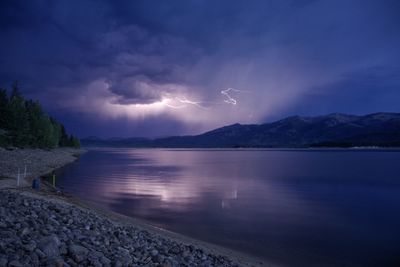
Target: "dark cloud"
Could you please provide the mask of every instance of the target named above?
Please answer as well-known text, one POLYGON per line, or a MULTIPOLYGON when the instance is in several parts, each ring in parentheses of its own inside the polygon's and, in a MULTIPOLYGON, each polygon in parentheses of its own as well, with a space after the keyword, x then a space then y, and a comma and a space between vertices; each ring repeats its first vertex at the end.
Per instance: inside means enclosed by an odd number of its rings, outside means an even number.
MULTIPOLYGON (((374 1, 283 0, 227 1, 147 1, 109 1, 72 0, 40 1, 5 0, 0 2, 0 86, 7 86, 17 78, 28 96, 42 101, 49 112, 66 120, 77 132, 79 122, 89 127, 80 135, 95 135, 91 129, 98 131, 102 125, 116 125, 111 129, 127 129, 125 122, 134 129, 142 128, 141 133, 155 136, 164 128, 172 134, 191 133, 234 122, 257 123, 291 113, 313 114, 335 112, 363 113, 384 110, 398 111, 395 103, 400 100, 399 80, 400 56, 400 3, 394 0, 374 1), (231 87, 247 92, 235 94, 238 106, 226 104, 220 91, 231 87), (148 127, 150 121, 157 122, 158 128, 148 127)), ((107 126, 104 131, 118 136, 107 126)))
POLYGON ((125 79, 120 81, 113 83, 111 81, 109 89, 111 92, 119 97, 115 102, 122 104, 148 104, 163 100, 159 90, 153 90, 151 85, 149 83, 151 82, 148 78, 141 76, 138 77, 134 77, 125 79))
POLYGON ((363 115, 362 114, 378 112, 399 112, 399 107, 398 103, 399 99, 400 79, 400 68, 393 68, 374 67, 365 69, 352 73, 348 73, 339 80, 326 85, 320 88, 315 88, 312 93, 303 95, 298 103, 289 109, 286 115, 292 115, 300 111, 303 115, 325 114, 330 113, 336 110, 340 107, 340 112, 363 115))

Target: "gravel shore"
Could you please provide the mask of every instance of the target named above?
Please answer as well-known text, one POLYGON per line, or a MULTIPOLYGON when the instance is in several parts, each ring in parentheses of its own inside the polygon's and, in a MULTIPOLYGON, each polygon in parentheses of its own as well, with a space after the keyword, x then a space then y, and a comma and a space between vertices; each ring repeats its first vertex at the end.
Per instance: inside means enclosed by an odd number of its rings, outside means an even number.
POLYGON ((51 150, 31 149, 23 149, 7 150, 0 147, 0 188, 8 188, 17 186, 17 182, 18 168, 21 175, 20 186, 31 186, 31 182, 33 178, 39 177, 49 173, 52 171, 76 160, 79 155, 85 152, 85 150, 69 148, 60 148, 51 150), (26 177, 23 179, 25 168, 26 166, 26 177))
POLYGON ((262 262, 213 245, 198 241, 159 229, 127 217, 98 209, 75 198, 61 195, 47 190, 38 192, 30 189, 31 179, 49 173, 53 170, 73 161, 84 151, 71 149, 58 149, 50 151, 38 150, 20 150, 8 151, 1 148, 0 153, 0 267, 7 266, 159 266, 169 267, 182 266, 267 266, 262 262), (21 169, 27 166, 27 180, 22 182, 24 186, 16 187, 16 169, 21 169))
POLYGON ((191 245, 186 245, 132 226, 123 225, 92 212, 67 203, 57 202, 35 197, 32 193, 7 190, 2 190, 0 200, 0 266, 137 266, 239 266, 225 256, 213 255, 191 245))

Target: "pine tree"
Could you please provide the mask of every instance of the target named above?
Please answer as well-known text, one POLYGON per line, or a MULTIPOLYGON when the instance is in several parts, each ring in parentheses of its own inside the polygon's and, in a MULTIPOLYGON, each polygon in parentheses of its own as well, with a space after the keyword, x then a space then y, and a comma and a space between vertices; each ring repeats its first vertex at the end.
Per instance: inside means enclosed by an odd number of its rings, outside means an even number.
POLYGON ((7 126, 8 108, 9 100, 7 95, 7 91, 4 89, 0 89, 0 129, 4 129, 4 131, 7 127, 7 126))
POLYGON ((26 109, 28 118, 29 126, 29 146, 32 147, 39 147, 40 139, 43 134, 44 130, 43 129, 41 120, 44 115, 44 114, 40 105, 39 103, 40 102, 28 100, 26 104, 26 109))
POLYGON ((80 148, 80 143, 79 139, 75 137, 72 135, 70 135, 69 139, 68 146, 78 148, 80 148))
POLYGON ((0 89, 0 146, 12 146, 24 148, 26 147, 39 148, 54 148, 62 146, 80 147, 79 139, 72 136, 68 136, 64 126, 46 114, 38 101, 25 100, 18 87, 18 82, 13 82, 12 90, 9 98, 5 89, 0 89))
POLYGON ((27 113, 26 111, 25 100, 19 90, 17 82, 14 82, 10 99, 9 106, 9 120, 8 124, 9 134, 13 145, 19 147, 27 147, 29 144, 29 125, 27 113))
POLYGON ((51 118, 50 119, 52 131, 49 142, 50 143, 50 147, 53 148, 58 147, 61 136, 61 127, 60 125, 55 119, 51 118))
POLYGON ((9 118, 8 110, 9 100, 7 95, 7 91, 4 89, 0 89, 0 146, 8 146, 9 141, 8 138, 8 124, 8 116, 9 118))
POLYGON ((15 98, 22 98, 23 100, 23 97, 21 93, 18 85, 18 81, 14 81, 12 85, 12 89, 10 99, 11 100, 15 98))
POLYGON ((65 128, 62 124, 61 126, 61 135, 59 145, 60 146, 62 147, 67 146, 69 145, 69 141, 68 136, 66 132, 65 128))

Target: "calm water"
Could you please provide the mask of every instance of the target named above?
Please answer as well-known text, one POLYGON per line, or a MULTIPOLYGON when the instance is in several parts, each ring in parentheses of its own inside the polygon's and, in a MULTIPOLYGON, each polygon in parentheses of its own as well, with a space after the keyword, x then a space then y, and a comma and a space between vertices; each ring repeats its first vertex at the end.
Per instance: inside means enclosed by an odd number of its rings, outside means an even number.
POLYGON ((58 182, 67 192, 98 204, 108 209, 145 220, 155 225, 199 239, 214 243, 261 257, 271 262, 299 266, 341 265, 380 266, 400 266, 400 151, 338 151, 212 150, 100 149, 85 153, 79 160, 62 170, 58 182))

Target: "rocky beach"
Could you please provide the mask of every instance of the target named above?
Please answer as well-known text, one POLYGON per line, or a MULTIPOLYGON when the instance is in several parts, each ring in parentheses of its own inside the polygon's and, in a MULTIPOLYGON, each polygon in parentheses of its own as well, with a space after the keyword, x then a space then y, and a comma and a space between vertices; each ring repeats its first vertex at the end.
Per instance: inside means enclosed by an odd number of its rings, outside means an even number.
POLYGON ((135 222, 132 219, 92 208, 78 200, 49 190, 34 191, 30 187, 31 179, 46 174, 75 160, 84 151, 73 149, 57 149, 52 151, 36 150, 16 150, 12 151, 0 150, 0 183, 1 187, 0 202, 0 266, 152 266, 266 266, 259 262, 253 261, 238 255, 231 251, 220 250, 212 245, 194 241, 178 235, 135 222), (21 173, 27 165, 27 171, 26 179, 21 183, 20 187, 16 187, 16 169, 20 168, 21 173))
POLYGON ((20 187, 30 187, 33 179, 47 174, 54 170, 74 161, 86 150, 69 148, 61 148, 49 150, 35 149, 18 149, 8 150, 0 147, 0 188, 13 188, 17 186, 17 181, 18 171, 20 174, 20 187))

